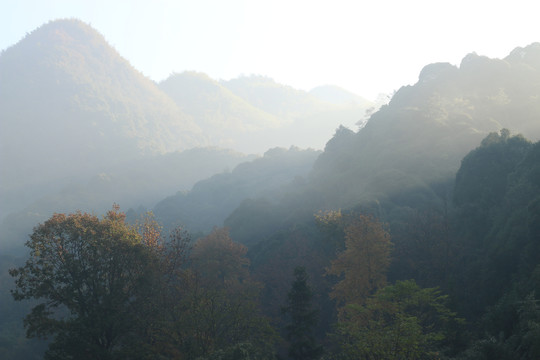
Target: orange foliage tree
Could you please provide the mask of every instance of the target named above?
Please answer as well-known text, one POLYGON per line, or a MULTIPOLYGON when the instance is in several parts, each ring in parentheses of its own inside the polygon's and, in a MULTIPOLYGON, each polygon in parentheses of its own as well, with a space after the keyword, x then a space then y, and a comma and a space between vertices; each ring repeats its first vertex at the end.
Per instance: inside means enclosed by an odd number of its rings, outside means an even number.
POLYGON ((334 287, 330 295, 340 304, 357 303, 364 303, 368 296, 378 289, 386 285, 386 272, 390 263, 390 254, 392 246, 389 234, 381 223, 370 216, 361 215, 347 217, 341 221, 346 221, 344 228, 345 240, 345 249, 338 254, 327 270, 327 274, 339 276, 341 279, 334 287))

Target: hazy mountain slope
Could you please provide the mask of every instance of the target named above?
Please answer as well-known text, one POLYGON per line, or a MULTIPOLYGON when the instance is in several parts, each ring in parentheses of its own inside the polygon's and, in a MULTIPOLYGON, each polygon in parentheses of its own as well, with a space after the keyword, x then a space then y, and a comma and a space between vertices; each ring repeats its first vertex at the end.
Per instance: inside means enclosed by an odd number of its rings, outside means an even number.
POLYGON ((187 189, 196 181, 233 166, 245 159, 242 155, 211 150, 207 151, 215 162, 198 168, 198 162, 205 162, 197 151, 168 156, 159 155, 200 145, 214 144, 259 153, 276 146, 289 147, 294 144, 306 147, 322 147, 338 124, 349 117, 356 121, 365 111, 360 106, 341 106, 319 100, 305 92, 271 82, 271 92, 258 91, 268 86, 252 77, 245 85, 240 78, 237 83, 248 87, 236 89, 240 93, 245 90, 259 96, 260 106, 235 93, 225 85, 209 78, 203 74, 189 73, 173 76, 158 86, 136 70, 111 47, 102 36, 88 25, 78 20, 57 20, 41 26, 18 43, 2 52, 0 56, 0 161, 2 168, 0 175, 0 216, 3 222, 0 232, 2 242, 10 242, 55 211, 71 211, 78 209, 98 212, 116 202, 124 207, 144 205, 149 206, 168 194, 187 189), (284 116, 266 110, 275 106, 284 116))
POLYGON ((521 133, 533 140, 540 139, 540 60, 540 44, 533 44, 523 49, 517 49, 506 59, 491 59, 474 54, 466 55, 459 68, 448 64, 430 64, 423 69, 416 84, 401 88, 393 97, 390 103, 371 116, 366 126, 357 133, 340 132, 329 143, 315 165, 312 180, 318 190, 327 195, 323 203, 335 206, 353 205, 363 199, 377 197, 379 193, 387 195, 440 180, 453 175, 458 168, 462 158, 490 132, 506 128, 513 133, 521 133))
POLYGON ((250 198, 257 199, 263 197, 271 201, 278 201, 283 194, 284 187, 290 184, 293 180, 300 181, 299 179, 307 175, 320 151, 308 150, 275 148, 267 151, 262 157, 238 165, 230 172, 221 173, 196 183, 190 192, 180 192, 163 200, 156 205, 153 211, 159 220, 167 227, 182 225, 187 227, 191 231, 209 231, 214 226, 222 226, 225 218, 243 201, 250 198))
POLYGON ((0 59, 0 159, 3 169, 0 179, 3 205, 18 203, 22 192, 31 198, 44 188, 34 191, 31 186, 49 184, 54 187, 68 176, 93 174, 97 168, 113 165, 140 155, 184 149, 205 143, 200 130, 189 116, 182 113, 175 104, 151 81, 134 69, 91 27, 77 20, 57 20, 42 26, 31 33, 18 43, 2 52, 0 59))
POLYGON ((313 170, 305 183, 291 192, 277 205, 251 202, 241 204, 225 221, 236 241, 247 243, 262 241, 273 233, 262 233, 260 229, 282 229, 296 226, 294 222, 303 221, 294 214, 311 213, 311 222, 318 209, 358 209, 375 213, 392 226, 409 221, 410 212, 438 209, 441 213, 448 202, 456 172, 464 156, 478 145, 487 134, 505 128, 535 141, 540 138, 540 60, 540 44, 533 44, 525 48, 515 50, 506 59, 491 59, 473 54, 467 55, 459 67, 444 63, 430 64, 423 69, 416 84, 401 88, 385 106, 371 116, 365 127, 356 132, 346 128, 339 128, 315 163, 313 170))
MULTIPOLYGON (((262 131, 282 126, 285 120, 280 118, 254 106, 235 94, 215 80, 202 73, 189 72, 172 75, 158 86, 173 99, 180 109, 191 116, 197 123, 211 143, 216 146, 229 147, 250 152, 261 146, 257 142, 262 140, 262 131), (254 141, 254 133, 257 140, 254 141)), ((264 140, 262 145, 267 148, 273 145, 264 140)))
MULTIPOLYGON (((303 148, 311 148, 321 149, 339 126, 343 125, 352 129, 356 129, 356 124, 364 119, 367 110, 372 107, 373 103, 366 101, 357 101, 341 103, 333 99, 325 99, 329 94, 316 95, 278 83, 269 78, 261 76, 244 76, 227 81, 221 81, 222 85, 254 106, 276 116, 284 121, 282 126, 276 129, 269 129, 261 139, 270 138, 275 139, 275 145, 286 147, 293 145, 303 148)), ((345 90, 337 90, 342 96, 345 90)), ((361 97, 354 95, 355 100, 361 97)))
POLYGON ((330 103, 325 103, 321 101, 316 97, 311 95, 307 92, 277 83, 272 79, 265 76, 245 76, 230 80, 221 82, 225 87, 229 89, 235 94, 239 96, 255 106, 277 116, 288 118, 292 118, 328 109, 330 103))
POLYGON ((367 110, 374 104, 340 88, 328 86, 321 88, 319 96, 275 82, 271 79, 260 76, 241 77, 227 81, 215 81, 203 73, 185 72, 181 74, 174 74, 158 85, 171 97, 182 111, 192 116, 208 138, 215 145, 224 146, 248 153, 264 153, 267 149, 278 146, 283 147, 298 146, 302 148, 311 148, 322 149, 337 127, 343 125, 354 128, 357 122, 363 119, 367 110))

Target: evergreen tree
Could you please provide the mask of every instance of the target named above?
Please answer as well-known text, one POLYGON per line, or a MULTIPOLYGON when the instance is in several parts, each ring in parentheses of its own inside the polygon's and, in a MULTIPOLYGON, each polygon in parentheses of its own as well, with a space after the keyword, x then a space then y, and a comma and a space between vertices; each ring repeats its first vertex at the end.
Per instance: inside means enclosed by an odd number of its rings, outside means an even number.
POLYGON ((289 357, 296 360, 310 360, 319 358, 322 354, 323 350, 322 346, 318 345, 312 333, 315 326, 318 320, 318 314, 317 310, 313 309, 311 302, 313 297, 313 293, 308 283, 308 276, 304 267, 296 267, 294 271, 295 278, 288 296, 287 305, 282 309, 283 313, 289 315, 290 321, 286 328, 286 336, 290 343, 289 350, 289 357))

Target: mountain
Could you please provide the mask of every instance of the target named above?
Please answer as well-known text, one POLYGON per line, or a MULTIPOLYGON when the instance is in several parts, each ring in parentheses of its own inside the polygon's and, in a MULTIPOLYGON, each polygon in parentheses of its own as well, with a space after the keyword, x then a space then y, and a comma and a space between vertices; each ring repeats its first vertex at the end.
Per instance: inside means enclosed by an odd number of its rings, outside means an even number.
POLYGON ((28 34, 25 38, 0 54, 0 203, 0 236, 3 242, 14 242, 34 225, 56 211, 72 211, 76 209, 102 212, 115 201, 124 207, 150 207, 168 194, 189 190, 194 183, 252 158, 238 152, 261 154, 277 146, 288 148, 294 145, 321 149, 337 127, 346 121, 352 127, 365 112, 364 104, 337 105, 263 77, 244 77, 226 82, 213 80, 204 74, 191 72, 176 74, 157 85, 131 66, 99 33, 87 24, 75 19, 63 19, 49 22, 28 34))
MULTIPOLYGON (((278 321, 294 268, 305 265, 314 286, 314 308, 321 309, 320 343, 327 343, 322 334, 330 334, 339 312, 330 293, 342 279, 325 276, 328 268, 342 260, 341 254, 383 237, 391 236, 393 252, 370 260, 390 263, 387 271, 381 271, 390 286, 380 289, 356 309, 371 311, 370 305, 392 308, 399 303, 383 298, 394 291, 411 294, 406 288, 397 289, 398 281, 409 279, 409 284, 424 288, 412 297, 434 296, 448 300, 449 311, 462 318, 432 334, 445 341, 428 353, 456 359, 492 358, 495 352, 505 358, 538 358, 540 259, 540 141, 540 132, 540 43, 513 50, 505 59, 493 59, 469 53, 458 67, 447 63, 428 64, 420 73, 417 84, 403 87, 357 130, 349 126, 338 126, 322 151, 274 148, 255 158, 218 149, 195 149, 159 154, 166 150, 134 137, 123 137, 122 117, 110 119, 105 131, 90 144, 116 153, 110 160, 101 148, 89 153, 100 166, 79 159, 86 145, 75 131, 90 133, 102 123, 80 128, 61 116, 82 113, 62 105, 73 89, 62 91, 61 82, 51 82, 51 103, 37 97, 29 84, 25 85, 43 114, 42 135, 53 145, 64 140, 60 133, 64 126, 68 139, 63 153, 52 154, 77 171, 56 167, 37 130, 29 130, 38 146, 26 140, 27 153, 36 153, 44 163, 23 160, 20 164, 36 182, 47 176, 60 191, 47 193, 22 211, 7 215, 4 225, 24 224, 26 231, 48 212, 73 206, 101 207, 106 200, 151 203, 163 192, 181 191, 160 201, 154 208, 157 219, 168 228, 180 224, 192 231, 206 232, 212 225, 229 227, 226 244, 241 250, 242 260, 215 267, 226 271, 249 264, 252 277, 238 277, 239 281, 261 283, 261 307, 253 306, 278 321), (383 226, 365 238, 357 214, 375 216, 366 222, 383 226), (117 134, 118 148, 110 147, 110 134, 117 134), (195 183, 197 174, 215 174, 195 183), (61 127, 54 122, 53 115, 62 118, 61 127), (341 211, 317 217, 334 208, 341 211), (230 239, 248 246, 239 248, 230 239), (66 161, 70 155, 80 163, 66 161), (71 178, 57 180, 65 173, 71 178)), ((290 141, 302 141, 319 125, 333 126, 340 121, 358 116, 359 107, 343 99, 349 96, 341 90, 324 88, 308 94, 257 76, 217 82, 202 74, 186 73, 152 88, 186 119, 199 119, 198 127, 217 141, 220 127, 245 125, 254 142, 263 143, 295 129, 290 141)), ((27 309, 4 304, 0 325, 3 335, 0 350, 32 346, 18 340, 24 335, 15 325, 27 309)), ((16 141, 7 137, 28 136, 13 124, 39 124, 35 116, 31 122, 16 114, 31 113, 33 104, 17 105, 18 97, 2 103, 10 118, 4 122, 12 127, 3 137, 14 148, 16 141)), ((10 299, 11 277, 5 272, 0 278, 0 298, 10 299)), ((0 265, 4 270, 17 265, 14 258, 2 254, 0 265)), ((21 226, 2 238, 22 240, 21 226)), ((2 143, 2 154, 8 159, 10 148, 2 143)), ((127 211, 130 219, 146 209, 127 211)), ((416 315, 431 318, 432 314, 423 309, 416 315)), ((345 268, 359 265, 352 257, 345 268)), ((430 308, 436 304, 430 300, 422 308, 430 308)), ((423 325, 415 322, 411 324, 420 331, 423 325)))
POLYGON ((514 50, 506 59, 491 59, 473 54, 465 56, 459 67, 444 63, 430 64, 423 68, 416 84, 399 89, 388 104, 372 115, 364 128, 355 133, 344 130, 339 132, 328 143, 324 152, 315 164, 312 178, 319 191, 329 195, 323 202, 332 207, 352 206, 362 200, 377 198, 381 194, 389 195, 411 188, 421 189, 424 185, 440 181, 455 174, 463 157, 478 144, 489 132, 497 132, 504 128, 509 129, 511 133, 520 133, 534 141, 540 139, 540 85, 540 44, 536 43, 524 48, 514 50))
POLYGON ((343 125, 349 128, 356 129, 357 123, 363 120, 367 111, 375 105, 369 102, 356 102, 338 103, 324 99, 311 93, 278 83, 268 77, 252 75, 253 76, 244 76, 226 81, 221 81, 222 85, 249 103, 281 119, 283 125, 276 129, 269 129, 260 140, 272 139, 274 146, 288 147, 292 145, 304 148, 322 149, 328 140, 339 126, 343 125))
POLYGON ((222 226, 226 217, 246 199, 257 199, 263 197, 277 201, 285 194, 290 182, 301 182, 311 169, 320 151, 310 150, 303 150, 293 147, 287 150, 282 148, 270 149, 261 157, 237 165, 232 171, 221 173, 197 182, 190 191, 179 192, 162 200, 153 208, 153 212, 166 228, 171 228, 181 225, 193 232, 208 232, 215 226, 222 226))
POLYGON ((490 133, 506 129, 513 134, 520 133, 533 141, 540 139, 540 44, 535 43, 523 48, 519 48, 503 59, 492 59, 474 54, 466 55, 459 67, 446 63, 429 64, 420 72, 417 84, 403 87, 396 92, 389 103, 370 116, 366 125, 356 132, 341 126, 326 145, 303 185, 291 192, 277 204, 248 202, 242 204, 224 221, 236 241, 252 244, 267 239, 272 233, 262 234, 260 228, 282 230, 289 227, 295 228, 299 221, 309 221, 307 215, 299 218, 294 214, 313 214, 320 210, 337 209, 353 209, 374 214, 394 226, 408 223, 412 212, 433 209, 444 213, 452 192, 455 175, 464 156, 473 149, 490 133))
POLYGON ((264 153, 268 148, 297 146, 304 148, 322 149, 337 127, 344 125, 355 129, 357 122, 363 118, 367 109, 373 106, 372 103, 344 90, 333 90, 349 97, 355 101, 337 102, 332 98, 329 102, 322 96, 315 96, 308 92, 280 84, 269 78, 261 76, 244 76, 226 81, 216 81, 203 73, 185 72, 180 74, 175 74, 159 84, 160 88, 174 100, 178 107, 195 119, 205 134, 214 145, 229 147, 248 153, 264 153))
POLYGON ((8 207, 24 204, 43 191, 44 186, 55 190, 75 174, 82 177, 97 173, 97 169, 107 169, 127 160, 132 160, 143 154, 156 154, 185 149, 206 144, 203 134, 191 117, 181 112, 174 102, 159 89, 156 84, 137 71, 110 46, 100 34, 88 25, 78 20, 57 20, 44 25, 29 34, 18 43, 2 52, 0 56, 0 159, 3 169, 0 175, 2 212, 8 207))
POLYGON ((293 118, 299 116, 303 116, 325 110, 329 106, 307 92, 277 83, 273 79, 263 76, 251 75, 253 76, 245 76, 227 81, 222 81, 223 85, 237 95, 254 105, 274 115, 287 118, 293 118))
POLYGON ((159 84, 160 89, 166 93, 182 111, 197 120, 197 124, 212 144, 216 146, 233 148, 249 152, 265 150, 273 145, 269 143, 257 144, 261 139, 261 132, 282 126, 285 121, 251 104, 233 93, 224 86, 204 73, 186 72, 179 74, 174 74, 159 84))

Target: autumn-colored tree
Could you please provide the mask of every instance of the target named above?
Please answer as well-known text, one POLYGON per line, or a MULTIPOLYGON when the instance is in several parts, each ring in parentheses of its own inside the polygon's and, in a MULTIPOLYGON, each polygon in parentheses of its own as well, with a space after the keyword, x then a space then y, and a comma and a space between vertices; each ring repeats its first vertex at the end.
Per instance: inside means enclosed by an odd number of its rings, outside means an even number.
POLYGON ((137 220, 135 226, 142 238, 143 243, 149 246, 149 247, 158 248, 162 246, 163 237, 162 234, 162 227, 155 218, 154 214, 152 212, 148 212, 143 216, 137 220))
POLYGON ((193 276, 189 266, 188 258, 191 248, 191 237, 186 231, 179 227, 172 230, 167 238, 161 234, 161 228, 151 214, 147 214, 136 226, 142 238, 143 243, 157 260, 154 270, 158 276, 153 277, 153 282, 145 301, 140 310, 148 317, 144 327, 138 327, 139 333, 132 337, 133 343, 129 344, 124 354, 127 358, 155 358, 159 356, 166 358, 178 358, 186 355, 177 348, 185 341, 182 320, 190 310, 181 299, 188 297, 193 283, 193 276))
POLYGON ((232 241, 226 228, 214 228, 212 232, 205 237, 198 239, 193 246, 191 257, 193 261, 193 265, 197 272, 202 275, 202 279, 205 281, 221 287, 233 287, 238 285, 245 281, 249 281, 249 260, 246 256, 247 248, 243 245, 232 241))
POLYGON ((143 243, 135 228, 125 223, 125 215, 116 207, 101 219, 93 215, 78 212, 70 215, 56 214, 35 229, 26 245, 31 249, 30 256, 23 267, 10 270, 10 274, 16 278, 16 289, 12 292, 15 300, 36 299, 37 303, 24 321, 28 337, 40 337, 55 336, 45 357, 52 359, 76 358, 81 359, 108 359, 123 352, 132 335, 143 333, 138 327, 144 326, 147 319, 148 300, 154 281, 158 277, 155 253, 143 243))
POLYGON ((341 304, 355 303, 361 304, 377 289, 383 287, 386 283, 386 271, 390 263, 390 257, 391 245, 389 233, 384 228, 383 224, 370 216, 358 215, 350 218, 344 229, 345 237, 345 250, 340 252, 327 270, 327 274, 341 277, 340 281, 335 285, 330 295, 341 304))
POLYGON ((226 229, 215 228, 209 235, 196 241, 191 253, 193 275, 190 280, 189 291, 183 298, 179 305, 185 308, 176 326, 183 337, 183 346, 189 358, 207 357, 216 352, 224 351, 232 346, 249 343, 257 350, 257 358, 270 358, 273 353, 273 346, 276 336, 267 319, 261 315, 258 304, 258 297, 262 285, 251 280, 249 269, 249 261, 246 257, 247 248, 240 244, 233 242, 226 229))

